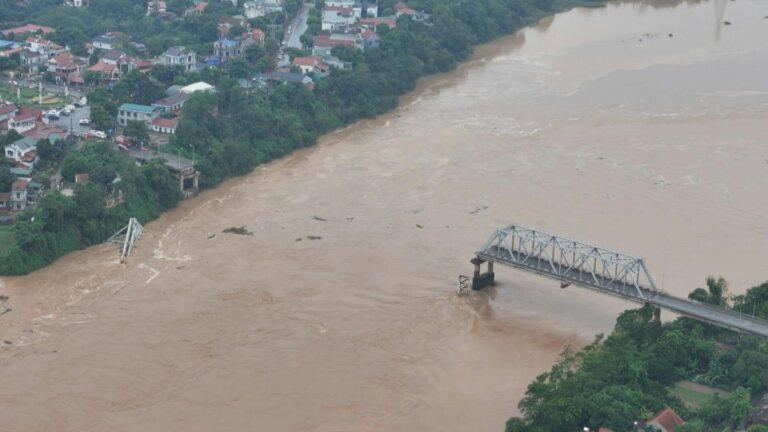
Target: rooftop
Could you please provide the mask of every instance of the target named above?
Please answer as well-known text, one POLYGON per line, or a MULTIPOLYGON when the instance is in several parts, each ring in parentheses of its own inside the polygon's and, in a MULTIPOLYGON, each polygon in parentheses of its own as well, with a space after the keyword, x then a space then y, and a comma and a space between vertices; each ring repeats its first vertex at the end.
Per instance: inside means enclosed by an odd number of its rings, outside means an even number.
POLYGON ((129 103, 125 103, 119 106, 119 111, 139 112, 147 114, 152 114, 156 108, 151 106, 138 104, 129 103))
POLYGON ((180 92, 169 96, 157 101, 152 104, 154 106, 166 107, 170 107, 182 102, 186 101, 189 97, 188 93, 180 92))

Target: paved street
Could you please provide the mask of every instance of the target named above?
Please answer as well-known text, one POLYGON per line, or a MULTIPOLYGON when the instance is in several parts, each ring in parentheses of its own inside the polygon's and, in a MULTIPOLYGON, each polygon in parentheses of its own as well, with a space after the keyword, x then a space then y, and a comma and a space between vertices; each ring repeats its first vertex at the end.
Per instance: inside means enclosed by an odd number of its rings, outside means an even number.
POLYGON ((69 116, 62 116, 57 120, 50 120, 49 123, 59 126, 69 131, 71 125, 72 129, 75 133, 83 133, 91 129, 91 126, 83 126, 79 125, 79 121, 83 118, 89 118, 90 110, 88 106, 80 108, 76 108, 69 116))
POLYGON ((287 47, 301 49, 302 45, 300 39, 308 27, 307 22, 311 5, 305 3, 294 19, 291 23, 286 36, 287 43, 287 47))

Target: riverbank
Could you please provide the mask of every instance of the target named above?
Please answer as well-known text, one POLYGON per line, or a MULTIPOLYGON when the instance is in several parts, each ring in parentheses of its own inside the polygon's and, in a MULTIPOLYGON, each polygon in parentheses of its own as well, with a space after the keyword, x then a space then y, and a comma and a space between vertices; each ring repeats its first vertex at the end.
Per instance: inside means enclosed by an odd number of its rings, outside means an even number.
POLYGON ((51 266, 26 276, 2 279, 12 312, 0 317, 0 332, 13 344, 0 348, 0 400, 8 417, 7 430, 150 431, 176 427, 192 430, 365 431, 501 430, 531 381, 555 362, 564 345, 579 345, 610 329, 627 304, 578 289, 565 289, 523 273, 499 269, 496 289, 461 299, 455 297, 456 276, 472 270, 468 260, 494 227, 509 222, 522 223, 643 256, 661 287, 684 297, 711 272, 724 273, 734 294, 765 279, 766 246, 765 153, 765 54, 754 42, 768 38, 759 2, 728 2, 727 18, 734 23, 715 44, 711 3, 698 3, 659 8, 626 4, 562 13, 516 35, 479 47, 471 60, 453 72, 424 80, 396 111, 325 136, 318 143, 186 201, 151 223, 127 265, 120 265, 112 247, 99 246, 70 254, 51 266), (223 230, 244 225, 253 236, 225 235, 223 230), (677 36, 636 41, 647 32, 677 36), (613 104, 619 88, 623 104, 613 104))

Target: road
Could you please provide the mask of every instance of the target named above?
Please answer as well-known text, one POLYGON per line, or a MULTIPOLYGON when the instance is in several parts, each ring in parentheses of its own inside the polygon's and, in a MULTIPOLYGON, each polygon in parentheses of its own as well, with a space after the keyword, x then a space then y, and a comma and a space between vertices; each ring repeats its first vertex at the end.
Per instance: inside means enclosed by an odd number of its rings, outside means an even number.
POLYGON ((285 48, 291 48, 302 49, 302 44, 300 38, 306 31, 308 27, 307 20, 308 20, 309 12, 313 5, 305 3, 286 29, 286 33, 283 40, 284 42, 281 46, 277 64, 278 67, 288 67, 290 64, 290 58, 285 52, 285 48))
POLYGON ((310 9, 313 5, 305 3, 297 15, 292 21, 288 29, 285 40, 287 41, 287 47, 300 49, 302 48, 302 44, 300 40, 301 36, 305 33, 308 27, 307 23, 310 9))

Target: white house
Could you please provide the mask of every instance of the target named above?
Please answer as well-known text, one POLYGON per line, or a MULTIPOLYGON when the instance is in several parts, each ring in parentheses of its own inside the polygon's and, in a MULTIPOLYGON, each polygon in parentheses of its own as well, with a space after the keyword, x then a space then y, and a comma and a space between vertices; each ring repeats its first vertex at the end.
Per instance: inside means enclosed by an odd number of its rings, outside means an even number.
POLYGON ((30 167, 33 166, 37 159, 36 152, 36 143, 34 139, 29 137, 25 137, 5 147, 5 157, 17 163, 26 167, 30 167))
POLYGON ((161 65, 174 66, 179 65, 183 67, 185 72, 194 72, 197 68, 197 61, 195 52, 182 46, 173 46, 169 48, 160 56, 159 61, 161 65))
POLYGON ((11 208, 15 210, 24 210, 26 207, 28 198, 27 189, 27 180, 17 179, 12 183, 11 194, 10 200, 11 208))
POLYGON ((322 30, 329 31, 337 30, 337 29, 353 25, 360 16, 355 16, 355 13, 353 9, 349 7, 339 6, 326 6, 322 12, 322 22, 321 26, 322 30))

